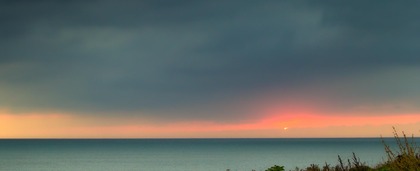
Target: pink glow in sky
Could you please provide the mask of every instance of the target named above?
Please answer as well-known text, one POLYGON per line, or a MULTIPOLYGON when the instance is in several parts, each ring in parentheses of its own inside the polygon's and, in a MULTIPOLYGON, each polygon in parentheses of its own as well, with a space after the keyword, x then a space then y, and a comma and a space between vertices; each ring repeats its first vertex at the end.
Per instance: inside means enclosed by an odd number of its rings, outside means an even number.
POLYGON ((244 138, 248 137, 265 138, 316 137, 369 137, 390 136, 392 126, 396 126, 399 129, 404 130, 408 133, 418 134, 420 126, 420 114, 404 114, 384 116, 333 116, 314 114, 309 113, 305 114, 270 116, 263 118, 254 122, 238 123, 218 123, 202 121, 196 121, 172 123, 164 123, 158 124, 150 122, 144 121, 140 118, 123 119, 102 117, 89 117, 67 114, 39 114, 35 113, 15 115, 2 112, 0 115, 0 137, 5 138, 244 138))
POLYGON ((152 1, 94 1, 87 3, 83 1, 0 1, 1 18, 0 27, 0 138, 105 138, 182 137, 186 138, 203 137, 358 137, 390 135, 393 126, 419 135, 420 111, 420 27, 419 23, 420 11, 416 2, 387 1, 378 6, 374 1, 347 1, 339 4, 326 1, 186 1, 160 2, 152 1))

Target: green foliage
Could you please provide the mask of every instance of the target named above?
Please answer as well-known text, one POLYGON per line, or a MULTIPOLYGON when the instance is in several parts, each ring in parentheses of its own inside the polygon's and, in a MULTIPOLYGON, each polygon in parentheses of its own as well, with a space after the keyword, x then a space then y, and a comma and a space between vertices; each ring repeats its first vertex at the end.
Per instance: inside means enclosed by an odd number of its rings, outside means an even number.
POLYGON ((398 148, 397 150, 392 150, 389 145, 388 145, 383 141, 382 141, 385 147, 385 152, 387 153, 388 161, 384 164, 383 168, 388 168, 391 170, 403 170, 416 171, 420 171, 420 147, 417 146, 414 140, 414 136, 412 136, 411 141, 409 139, 404 132, 402 132, 403 136, 404 137, 400 137, 395 128, 396 127, 393 127, 393 131, 394 139, 396 140, 398 148))
MULTIPOLYGON (((332 166, 326 163, 321 169, 318 165, 312 164, 304 169, 295 168, 295 171, 420 171, 420 147, 415 143, 414 135, 410 140, 403 131, 402 133, 403 136, 401 138, 393 126, 393 134, 398 147, 397 150, 394 150, 382 140, 385 147, 385 151, 389 160, 384 163, 381 163, 376 166, 372 168, 368 166, 357 157, 354 152, 352 158, 345 161, 344 162, 340 156, 338 156, 338 165, 332 166)), ((265 171, 284 171, 284 166, 273 165, 273 166, 265 171)))
POLYGON ((281 166, 275 165, 271 167, 266 170, 267 171, 285 171, 284 168, 284 166, 281 166))

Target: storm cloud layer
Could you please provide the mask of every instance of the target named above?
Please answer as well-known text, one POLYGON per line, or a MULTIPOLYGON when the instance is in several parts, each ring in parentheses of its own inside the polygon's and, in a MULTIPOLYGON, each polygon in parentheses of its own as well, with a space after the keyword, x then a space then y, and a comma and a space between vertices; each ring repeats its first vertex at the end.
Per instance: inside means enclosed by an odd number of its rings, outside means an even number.
POLYGON ((420 5, 417 1, 233 1, 149 1, 0 1, 0 107, 15 111, 67 111, 81 113, 117 115, 132 114, 166 118, 222 120, 228 118, 238 118, 247 115, 228 106, 260 92, 275 91, 280 98, 297 94, 314 99, 318 98, 328 102, 332 111, 345 111, 360 107, 372 108, 372 112, 383 110, 405 112, 419 111, 420 99, 420 31, 420 5))

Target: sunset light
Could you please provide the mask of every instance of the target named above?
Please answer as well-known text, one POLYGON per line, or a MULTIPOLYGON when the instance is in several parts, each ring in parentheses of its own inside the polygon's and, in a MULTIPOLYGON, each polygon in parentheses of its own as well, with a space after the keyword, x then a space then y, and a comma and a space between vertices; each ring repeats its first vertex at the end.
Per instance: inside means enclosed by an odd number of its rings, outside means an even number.
POLYGON ((258 1, 168 0, 68 1, 2 0, 0 7, 0 171, 138 171, 223 171, 236 170, 275 171, 298 170, 304 171, 323 170, 347 171, 352 170, 390 171, 397 170, 419 170, 420 136, 420 1, 313 0, 285 1, 268 0, 258 1))

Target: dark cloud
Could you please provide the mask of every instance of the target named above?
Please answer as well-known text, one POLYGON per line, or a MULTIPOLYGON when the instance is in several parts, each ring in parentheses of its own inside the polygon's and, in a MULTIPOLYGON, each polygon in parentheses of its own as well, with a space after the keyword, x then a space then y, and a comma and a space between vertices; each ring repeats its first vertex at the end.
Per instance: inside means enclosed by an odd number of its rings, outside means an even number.
POLYGON ((416 104, 420 101, 420 92, 415 87, 420 85, 414 74, 420 63, 418 56, 420 50, 419 33, 419 3, 415 1, 384 1, 380 3, 361 1, 338 2, 334 1, 259 1, 178 1, 174 2, 158 1, 35 1, 2 1, 0 7, 0 105, 17 111, 54 110, 87 113, 150 113, 160 117, 224 120, 228 118, 237 118, 243 115, 243 111, 227 107, 247 94, 272 89, 288 93, 315 89, 339 104, 331 103, 343 110, 363 105, 393 104, 400 100, 416 104))

